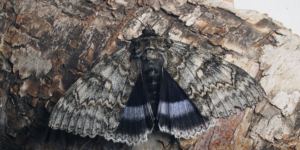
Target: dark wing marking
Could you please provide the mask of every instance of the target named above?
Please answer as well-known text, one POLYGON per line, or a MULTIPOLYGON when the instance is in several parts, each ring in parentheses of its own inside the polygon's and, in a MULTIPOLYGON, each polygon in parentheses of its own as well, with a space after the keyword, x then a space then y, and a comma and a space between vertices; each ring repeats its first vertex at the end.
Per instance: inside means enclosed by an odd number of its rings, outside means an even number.
POLYGON ((88 73, 74 83, 61 98, 56 105, 50 117, 49 126, 55 129, 65 130, 72 133, 81 135, 82 137, 88 136, 92 138, 98 135, 103 135, 114 131, 118 127, 120 119, 131 91, 137 79, 139 70, 135 62, 130 61, 131 53, 124 49, 114 53, 99 63, 88 73))
POLYGON ((148 98, 144 83, 143 82, 142 75, 139 75, 139 76, 133 89, 130 95, 130 97, 127 103, 121 118, 120 123, 118 127, 115 132, 108 134, 104 135, 107 139, 111 139, 115 142, 125 142, 129 145, 134 145, 140 142, 147 141, 147 134, 152 132, 153 126, 153 117, 151 107, 149 101, 146 99, 148 98))
POLYGON ((224 118, 236 114, 235 107, 241 108, 242 110, 249 106, 251 106, 264 99, 265 93, 263 89, 256 80, 243 70, 236 66, 213 55, 195 48, 189 45, 179 42, 171 41, 171 46, 167 51, 166 57, 168 61, 167 62, 166 69, 185 92, 201 112, 201 115, 206 116, 213 116, 217 118, 221 117, 224 118))
POLYGON ((199 134, 208 127, 209 123, 208 118, 203 117, 198 110, 190 100, 186 94, 181 88, 173 79, 167 71, 163 70, 163 73, 161 82, 160 99, 158 113, 158 121, 159 127, 162 132, 166 132, 171 134, 178 138, 192 138, 199 134))

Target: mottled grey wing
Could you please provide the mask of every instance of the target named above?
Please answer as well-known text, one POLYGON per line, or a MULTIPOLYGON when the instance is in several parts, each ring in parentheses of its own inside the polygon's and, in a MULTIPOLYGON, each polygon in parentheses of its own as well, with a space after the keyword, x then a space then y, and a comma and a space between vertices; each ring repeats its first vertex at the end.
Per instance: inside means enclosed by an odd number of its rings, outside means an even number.
POLYGON ((128 101, 131 91, 137 79, 139 72, 139 68, 137 67, 135 62, 130 61, 131 53, 124 49, 114 53, 98 64, 88 73, 87 73, 69 88, 67 92, 63 95, 56 105, 50 117, 49 126, 55 129, 65 130, 69 132, 83 136, 95 137, 97 135, 105 135, 114 131, 118 126, 127 101, 128 101))
POLYGON ((254 105, 258 102, 263 100, 265 96, 265 92, 258 82, 242 69, 213 55, 186 44, 179 42, 170 41, 170 47, 167 51, 166 57, 168 61, 166 65, 167 70, 175 80, 186 93, 200 111, 202 115, 208 117, 213 116, 217 118, 224 118, 236 114, 235 107, 239 107, 243 110, 248 106, 254 105))
POLYGON ((120 120, 120 124, 114 132, 105 135, 106 140, 107 139, 111 139, 115 142, 121 142, 126 143, 129 145, 135 145, 141 142, 143 142, 147 141, 147 134, 151 133, 154 126, 153 121, 153 114, 152 112, 150 103, 147 95, 148 93, 143 79, 143 75, 141 74, 140 74, 131 92, 130 96, 120 120))
POLYGON ((202 116, 195 105, 189 99, 187 95, 184 91, 176 82, 164 68, 162 71, 161 85, 158 111, 158 124, 160 131, 164 132, 169 133, 175 136, 175 138, 186 138, 184 139, 194 138, 198 135, 203 131, 210 127, 211 123, 209 119, 202 116))

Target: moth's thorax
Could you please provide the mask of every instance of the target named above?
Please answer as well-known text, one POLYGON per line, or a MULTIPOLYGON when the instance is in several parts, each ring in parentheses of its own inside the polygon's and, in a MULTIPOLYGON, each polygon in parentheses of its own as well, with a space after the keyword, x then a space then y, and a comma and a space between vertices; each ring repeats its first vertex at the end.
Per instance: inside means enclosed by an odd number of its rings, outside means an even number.
POLYGON ((136 39, 133 40, 131 44, 130 48, 133 54, 133 58, 134 57, 140 58, 148 50, 154 50, 158 52, 156 53, 164 53, 165 51, 165 49, 168 44, 167 40, 164 39, 164 38, 156 36, 147 36, 143 37, 140 37, 136 39))

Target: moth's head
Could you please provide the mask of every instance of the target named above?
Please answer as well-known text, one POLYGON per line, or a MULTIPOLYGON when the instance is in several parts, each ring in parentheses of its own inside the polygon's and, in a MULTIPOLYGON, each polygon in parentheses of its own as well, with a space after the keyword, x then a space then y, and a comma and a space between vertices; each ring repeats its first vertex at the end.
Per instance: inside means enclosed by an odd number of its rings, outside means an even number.
POLYGON ((158 36, 155 32, 155 30, 151 28, 147 27, 142 31, 142 35, 140 37, 154 36, 158 36))

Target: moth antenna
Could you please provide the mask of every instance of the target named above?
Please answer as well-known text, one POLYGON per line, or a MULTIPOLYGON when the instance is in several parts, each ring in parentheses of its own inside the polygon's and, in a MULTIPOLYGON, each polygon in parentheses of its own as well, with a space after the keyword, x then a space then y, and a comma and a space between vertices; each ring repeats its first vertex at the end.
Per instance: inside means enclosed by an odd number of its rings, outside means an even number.
MULTIPOLYGON (((168 15, 168 12, 164 12, 166 13, 163 15, 155 21, 155 22, 151 27, 152 30, 153 28, 159 20, 160 20, 164 17, 168 15)), ((172 9, 171 11, 173 11, 172 9)), ((175 9, 174 8, 174 10, 175 10, 175 9)))
POLYGON ((182 42, 183 38, 182 39, 181 37, 180 42, 182 42))
POLYGON ((126 12, 130 13, 135 19, 137 19, 143 26, 147 27, 145 24, 134 15, 130 12, 128 11, 126 11, 126 8, 125 11, 126 12))
MULTIPOLYGON (((166 13, 160 17, 160 18, 155 21, 155 23, 151 26, 151 30, 153 28, 156 23, 160 20, 162 20, 160 19, 168 15, 168 12, 164 12, 166 13)), ((177 10, 175 9, 171 10, 171 13, 173 10, 177 10)))
POLYGON ((155 21, 155 23, 151 26, 151 30, 157 22, 162 18, 168 14, 166 14, 160 17, 160 18, 155 21))

